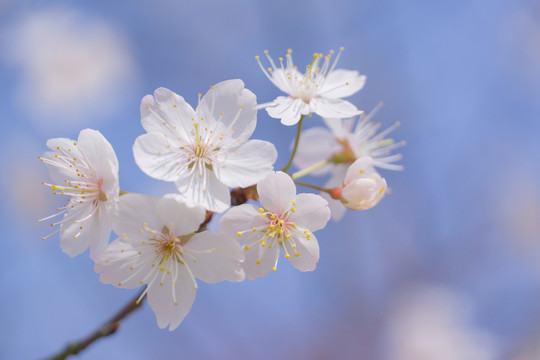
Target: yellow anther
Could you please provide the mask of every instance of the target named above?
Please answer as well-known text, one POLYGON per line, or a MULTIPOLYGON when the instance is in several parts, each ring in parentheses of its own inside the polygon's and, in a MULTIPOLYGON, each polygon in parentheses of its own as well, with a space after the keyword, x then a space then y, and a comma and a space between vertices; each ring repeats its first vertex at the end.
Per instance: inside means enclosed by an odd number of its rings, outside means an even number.
POLYGON ((109 260, 107 258, 106 263, 109 263, 109 260))
POLYGON ((291 212, 295 213, 296 211, 296 209, 295 208, 291 208, 291 212))
POLYGON ((278 268, 274 267, 273 266, 272 271, 276 271, 277 269, 278 268))
POLYGON ((270 250, 273 246, 274 245, 269 245, 268 247, 270 250))
POLYGON ((257 258, 256 263, 258 266, 261 262, 261 260, 259 259, 258 260, 257 258))
POLYGON ((364 172, 363 168, 362 170, 361 168, 359 171, 360 174, 363 174, 364 172))
POLYGON ((147 105, 146 108, 149 109, 149 105, 147 105))
POLYGON ((247 245, 245 245, 244 248, 245 250, 249 250, 249 246, 247 245))
POLYGON ((215 252, 216 250, 217 249, 213 248, 212 247, 211 252, 215 252))
POLYGON ((254 59, 259 60, 259 56, 258 55, 254 57, 256 58, 254 59))
POLYGON ((344 49, 344 47, 340 47, 340 51, 343 51, 344 49))
POLYGON ((118 286, 122 286, 122 285, 121 281, 119 284, 118 282, 118 286))
POLYGON ((257 230, 256 227, 253 227, 252 231, 253 230, 255 232, 257 230))
POLYGON ((133 270, 133 267, 130 267, 130 270, 133 270))
POLYGON ((212 91, 214 88, 214 86, 211 86, 212 91))
POLYGON ((293 207, 294 206, 296 205, 296 201, 293 200, 292 203, 293 207))
POLYGON ((272 70, 271 66, 270 68, 269 66, 268 71, 271 72, 272 70))
POLYGON ((172 106, 176 108, 178 106, 175 104, 172 106))
POLYGON ((287 259, 291 258, 290 257, 290 254, 286 254, 285 257, 287 259))
POLYGON ((126 233, 122 233, 122 237, 126 237, 126 233))
POLYGON ((297 252, 295 253, 295 257, 299 257, 300 254, 297 252))
POLYGON ((288 239, 292 236, 289 234, 288 234, 284 236, 286 237, 284 238, 288 239))
POLYGON ((160 286, 163 286, 163 282, 160 282, 160 286))
POLYGON ((238 233, 237 231, 237 236, 241 236, 242 234, 243 233, 239 231, 238 233))
POLYGON ((259 213, 263 213, 264 211, 264 209, 262 208, 260 208, 258 209, 259 213))
POLYGON ((267 54, 268 54, 268 50, 264 50, 264 53, 267 54))
POLYGON ((384 192, 385 188, 386 187, 383 187, 379 189, 379 194, 382 194, 384 192))
POLYGON ((144 231, 141 229, 139 229, 139 232, 142 233, 144 231))
POLYGON ((177 306, 178 306, 178 302, 174 302, 174 305, 177 306))

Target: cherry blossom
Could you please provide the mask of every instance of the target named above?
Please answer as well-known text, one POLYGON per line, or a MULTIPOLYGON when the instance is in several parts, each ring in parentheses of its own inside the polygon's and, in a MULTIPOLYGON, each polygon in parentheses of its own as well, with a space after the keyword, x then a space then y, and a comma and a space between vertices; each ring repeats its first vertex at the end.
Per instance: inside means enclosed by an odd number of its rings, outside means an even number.
POLYGON ((101 272, 100 281, 121 288, 132 289, 146 284, 146 288, 141 297, 148 295, 148 301, 156 316, 159 328, 165 328, 169 324, 169 330, 174 330, 182 321, 189 312, 194 301, 197 287, 195 277, 211 284, 226 280, 233 281, 242 281, 245 276, 241 266, 244 256, 241 248, 237 242, 221 235, 207 231, 195 233, 205 218, 205 210, 200 207, 189 207, 171 198, 156 199, 145 195, 128 194, 121 197, 118 211, 113 222, 113 230, 119 237, 110 244, 103 253, 101 261, 95 265, 96 272, 101 272))
POLYGON ((296 187, 290 176, 282 172, 276 172, 269 175, 257 185, 261 207, 246 204, 235 207, 226 212, 220 221, 220 232, 229 236, 236 238, 244 243, 245 256, 244 269, 248 278, 253 279, 265 276, 272 270, 276 272, 280 248, 286 259, 297 269, 301 271, 310 271, 314 270, 319 259, 319 245, 313 232, 325 227, 330 217, 330 211, 325 200, 321 196, 313 194, 296 194, 296 187))
MULTIPOLYGON (((303 132, 294 163, 297 168, 302 169, 309 168, 320 164, 325 165, 309 173, 316 175, 322 175, 330 173, 331 177, 324 186, 328 188, 341 187, 348 168, 357 159, 364 156, 372 157, 372 166, 382 169, 401 171, 403 166, 394 163, 402 159, 402 154, 391 154, 392 151, 405 145, 404 141, 397 142, 387 136, 399 126, 399 121, 382 131, 378 131, 382 124, 373 122, 373 118, 381 107, 382 102, 367 115, 362 115, 358 118, 338 119, 323 119, 328 128, 312 127, 303 132)), ((332 218, 338 221, 344 214, 345 208, 340 201, 333 200, 326 194, 320 194, 329 201, 329 206, 332 211, 332 218)))
POLYGON ((387 186, 385 179, 380 176, 372 166, 372 159, 366 156, 355 161, 348 169, 343 183, 343 187, 341 191, 341 201, 345 207, 354 210, 364 210, 369 209, 377 205, 384 196, 387 186))
POLYGON ((165 88, 158 88, 153 95, 146 95, 141 102, 141 122, 147 133, 138 137, 133 148, 136 163, 147 175, 162 180, 175 182, 179 191, 190 205, 199 205, 209 210, 220 212, 225 211, 230 205, 229 187, 245 187, 255 184, 266 176, 273 168, 277 155, 274 145, 268 142, 259 140, 248 140, 256 127, 256 96, 245 88, 243 81, 235 79, 222 82, 212 87, 202 99, 199 94, 199 104, 195 110, 180 96, 165 88))
POLYGON ((284 64, 283 58, 279 58, 280 65, 278 67, 266 50, 264 52, 271 66, 265 69, 258 56, 255 57, 264 73, 271 82, 288 96, 279 96, 272 102, 265 104, 266 110, 271 117, 280 118, 283 125, 294 125, 300 120, 301 116, 315 113, 323 117, 333 117, 342 118, 349 117, 363 113, 351 103, 341 98, 350 96, 364 87, 366 77, 355 71, 340 69, 335 69, 343 48, 341 48, 332 64, 330 60, 334 52, 332 51, 327 55, 315 53, 311 64, 306 66, 306 70, 303 75, 293 63, 292 50, 288 50, 284 64))
POLYGON ((62 220, 51 223, 51 226, 61 225, 56 231, 42 239, 44 240, 55 233, 59 232, 61 249, 72 257, 81 253, 90 247, 90 257, 96 261, 107 244, 110 236, 111 228, 111 215, 116 207, 119 196, 118 167, 118 160, 112 147, 99 131, 89 129, 81 130, 77 141, 65 138, 55 138, 47 141, 47 145, 52 151, 46 152, 38 158, 47 166, 53 184, 42 182, 51 188, 55 194, 68 196, 68 203, 62 207, 57 208, 58 212, 39 221, 44 221, 62 215, 62 220))

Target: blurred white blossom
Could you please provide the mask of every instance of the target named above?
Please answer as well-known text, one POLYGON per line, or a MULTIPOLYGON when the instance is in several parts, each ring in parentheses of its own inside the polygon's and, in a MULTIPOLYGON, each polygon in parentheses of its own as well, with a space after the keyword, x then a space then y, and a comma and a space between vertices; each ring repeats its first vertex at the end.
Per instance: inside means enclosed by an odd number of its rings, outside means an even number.
POLYGON ((487 333, 473 326, 469 307, 466 301, 448 289, 435 287, 415 287, 407 293, 395 300, 394 309, 390 314, 389 331, 389 360, 495 360, 497 351, 494 338, 487 333))
POLYGON ((49 127, 55 124, 70 128, 95 124, 112 113, 132 86, 135 76, 135 64, 129 49, 122 35, 109 24, 89 17, 88 15, 61 8, 55 8, 32 13, 16 24, 6 38, 5 51, 2 56, 16 68, 19 82, 15 90, 16 99, 22 110, 27 112, 36 124, 49 127))

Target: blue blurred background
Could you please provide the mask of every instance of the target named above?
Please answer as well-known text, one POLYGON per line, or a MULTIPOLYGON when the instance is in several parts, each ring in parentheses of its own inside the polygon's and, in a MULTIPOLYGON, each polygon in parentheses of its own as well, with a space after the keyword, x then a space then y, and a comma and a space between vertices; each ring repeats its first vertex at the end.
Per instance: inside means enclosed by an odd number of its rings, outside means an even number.
MULTIPOLYGON (((225 79, 241 78, 262 104, 280 95, 258 67, 253 57, 267 48, 276 58, 292 47, 297 65, 309 64, 313 53, 346 47, 338 67, 358 70, 367 76, 366 88, 348 99, 367 111, 383 100, 385 105, 375 118, 386 127, 399 120, 402 125, 392 136, 405 140, 403 172, 381 172, 393 190, 374 210, 350 213, 317 234, 322 252, 317 271, 301 274, 282 259, 278 271, 260 280, 210 285, 201 282, 192 311, 176 331, 160 330, 148 305, 127 319, 115 335, 100 341, 82 353, 79 359, 346 359, 383 360, 540 360, 540 55, 540 4, 534 0, 408 1, 343 0, 275 1, 238 0, 218 1, 58 1, 0 0, 0 150, 2 154, 0 220, 2 243, 0 254, 0 359, 32 359, 54 354, 69 341, 85 337, 137 293, 101 284, 87 255, 71 258, 60 251, 57 235, 41 241, 52 229, 35 221, 52 213, 62 201, 40 184, 49 176, 36 157, 46 150, 45 141, 53 137, 76 138, 81 128, 99 129, 115 148, 120 164, 121 189, 159 196, 175 190, 174 185, 147 178, 135 165, 130 146, 143 131, 139 121, 139 102, 143 96, 164 85, 196 105, 197 94, 225 79)), ((274 142, 279 151, 278 168, 285 164, 295 129, 281 124, 261 110, 254 137, 274 142)), ((314 115, 305 126, 322 126, 322 120, 314 115)), ((325 178, 311 178, 323 185, 325 178)))

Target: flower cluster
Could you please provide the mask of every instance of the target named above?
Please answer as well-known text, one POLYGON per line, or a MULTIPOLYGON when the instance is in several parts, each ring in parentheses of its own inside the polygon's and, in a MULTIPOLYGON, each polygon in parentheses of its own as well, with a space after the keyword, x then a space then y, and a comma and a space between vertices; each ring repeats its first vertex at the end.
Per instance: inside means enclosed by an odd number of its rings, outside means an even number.
POLYGON ((67 204, 40 222, 62 215, 62 220, 50 223, 59 235, 62 249, 72 257, 88 249, 102 283, 128 289, 145 286, 137 302, 147 296, 160 328, 175 329, 187 315, 194 301, 198 279, 210 283, 260 278, 276 270, 280 253, 299 271, 314 271, 319 259, 319 244, 314 232, 323 229, 331 217, 338 220, 347 209, 362 210, 372 208, 382 199, 387 190, 386 180, 380 176, 375 168, 399 170, 403 167, 394 163, 402 157, 389 152, 405 144, 386 137, 398 124, 380 132, 371 120, 378 107, 367 115, 350 102, 342 99, 362 89, 367 78, 356 71, 336 69, 342 48, 332 63, 333 52, 325 56, 317 52, 303 74, 294 66, 291 49, 277 65, 265 50, 270 66, 266 69, 257 56, 257 61, 270 81, 288 95, 258 106, 256 97, 239 79, 223 81, 213 86, 204 96, 199 95, 195 109, 173 91, 161 87, 143 98, 140 107, 142 127, 147 131, 136 139, 133 146, 134 161, 147 176, 175 183, 178 192, 159 198, 120 191, 118 176, 118 162, 112 146, 97 130, 83 129, 77 141, 61 138, 48 140, 49 150, 39 157, 49 170, 53 183, 45 183, 54 193, 68 196, 67 204), (289 162, 279 171, 273 170, 278 153, 271 142, 250 139, 257 125, 257 109, 263 109, 286 125, 299 125, 289 162), (331 176, 324 187, 297 181, 306 174, 323 175, 329 172, 331 176), (304 117, 319 114, 328 128, 312 127, 301 134, 304 117), (217 233, 205 230, 213 214, 223 212, 217 233), (297 193, 297 185, 319 190, 321 194, 297 193), (292 163, 298 168, 297 172, 287 173, 292 163), (109 244, 111 230, 117 235, 109 244))

